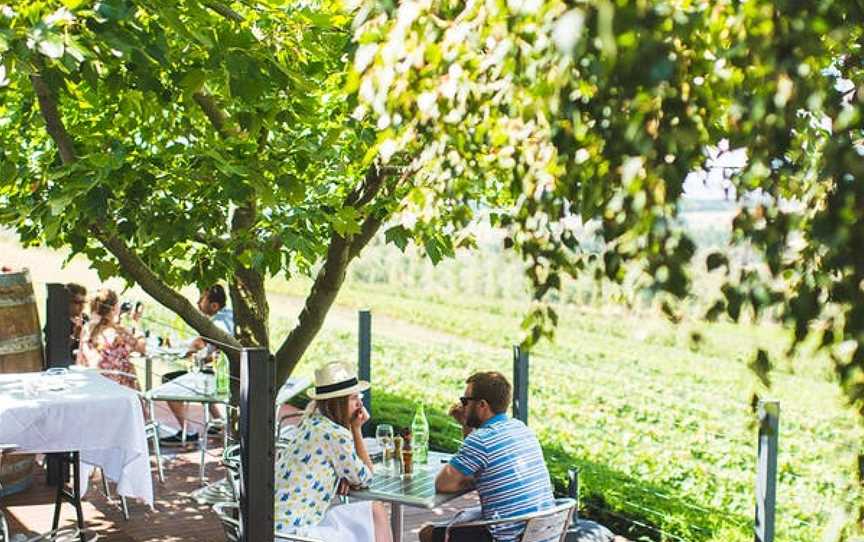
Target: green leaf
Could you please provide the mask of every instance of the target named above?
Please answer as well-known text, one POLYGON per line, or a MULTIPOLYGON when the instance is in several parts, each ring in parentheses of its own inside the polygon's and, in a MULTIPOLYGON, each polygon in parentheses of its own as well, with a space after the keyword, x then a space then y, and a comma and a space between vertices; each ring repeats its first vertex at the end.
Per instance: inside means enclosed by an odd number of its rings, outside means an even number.
POLYGON ((390 228, 385 231, 385 242, 392 243, 395 245, 403 252, 405 251, 408 242, 410 238, 410 232, 401 225, 397 225, 390 228))
POLYGON ((348 237, 360 233, 360 216, 358 211, 353 207, 343 207, 332 217, 331 222, 337 233, 343 237, 348 237))
POLYGON ((53 59, 58 59, 62 57, 64 53, 64 43, 61 36, 53 33, 48 33, 38 44, 38 51, 42 54, 53 59))

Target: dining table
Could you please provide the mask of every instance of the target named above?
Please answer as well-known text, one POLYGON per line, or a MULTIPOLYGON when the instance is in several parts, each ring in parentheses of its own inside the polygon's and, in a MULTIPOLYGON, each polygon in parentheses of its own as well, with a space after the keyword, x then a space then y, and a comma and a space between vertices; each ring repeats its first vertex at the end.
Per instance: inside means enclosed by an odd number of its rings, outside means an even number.
POLYGON ((381 501, 391 503, 391 527, 393 535, 393 542, 403 542, 404 506, 408 506, 429 509, 436 508, 473 490, 467 489, 453 493, 440 493, 435 490, 435 477, 452 458, 452 454, 430 451, 426 463, 413 462, 413 472, 409 475, 402 474, 394 465, 384 465, 380 459, 373 462, 373 479, 368 486, 351 491, 350 495, 352 499, 381 501))
MULTIPOLYGON (((117 494, 153 505, 153 490, 148 447, 145 434, 142 403, 136 391, 121 385, 95 372, 60 369, 52 369, 45 372, 15 373, 0 374, 0 444, 15 443, 14 453, 47 453, 67 454, 75 459, 78 476, 77 498, 86 493, 90 472, 99 467, 105 477, 117 482, 117 494)), ((80 517, 80 501, 77 506, 80 517)))

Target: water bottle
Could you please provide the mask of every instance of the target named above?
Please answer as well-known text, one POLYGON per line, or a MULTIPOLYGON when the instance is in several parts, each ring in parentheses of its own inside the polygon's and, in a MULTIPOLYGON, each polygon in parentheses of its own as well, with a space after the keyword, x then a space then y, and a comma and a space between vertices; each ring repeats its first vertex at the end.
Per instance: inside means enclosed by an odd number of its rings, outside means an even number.
POLYGON ((219 354, 215 363, 216 385, 216 391, 218 395, 227 395, 230 390, 230 378, 229 363, 227 357, 223 354, 219 354))
POLYGON ((412 444, 414 461, 420 464, 427 464, 428 457, 429 425, 425 413, 422 401, 418 406, 411 424, 412 444))

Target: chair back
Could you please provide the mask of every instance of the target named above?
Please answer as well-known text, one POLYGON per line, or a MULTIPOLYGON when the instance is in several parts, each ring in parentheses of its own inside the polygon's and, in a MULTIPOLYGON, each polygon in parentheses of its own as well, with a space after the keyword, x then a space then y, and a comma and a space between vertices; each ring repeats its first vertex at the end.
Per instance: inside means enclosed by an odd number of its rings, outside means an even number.
POLYGON ((567 498, 565 499, 556 499, 556 503, 554 507, 540 513, 526 521, 525 528, 519 542, 543 542, 547 540, 555 539, 563 541, 570 523, 571 518, 574 512, 576 503, 574 499, 567 498))
POLYGON ((241 542, 241 524, 237 518, 239 515, 239 508, 237 504, 233 502, 221 502, 215 504, 212 508, 221 522, 225 536, 226 542, 241 542))

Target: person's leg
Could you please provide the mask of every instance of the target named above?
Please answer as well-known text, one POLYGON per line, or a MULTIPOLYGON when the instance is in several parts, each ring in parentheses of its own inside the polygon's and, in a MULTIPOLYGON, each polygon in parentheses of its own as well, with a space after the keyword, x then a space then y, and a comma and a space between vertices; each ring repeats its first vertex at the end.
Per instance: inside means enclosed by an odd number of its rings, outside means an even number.
POLYGON ((383 503, 376 501, 372 503, 372 509, 375 532, 375 542, 392 542, 392 535, 389 518, 388 510, 383 503))

